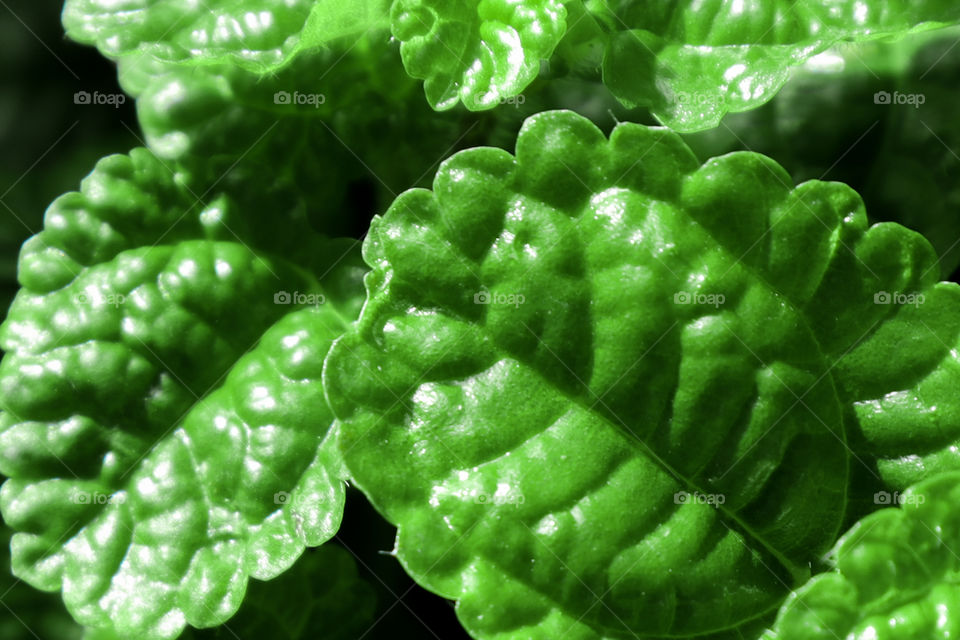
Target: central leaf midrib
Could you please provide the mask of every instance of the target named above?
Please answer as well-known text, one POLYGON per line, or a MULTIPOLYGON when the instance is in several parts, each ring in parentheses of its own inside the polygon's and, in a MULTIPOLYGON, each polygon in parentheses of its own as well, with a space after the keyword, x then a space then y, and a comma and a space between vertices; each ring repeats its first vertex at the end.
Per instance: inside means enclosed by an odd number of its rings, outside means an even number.
MULTIPOLYGON (((637 452, 651 460, 669 474, 687 487, 699 491, 706 489, 677 471, 649 445, 638 437, 630 438, 604 414, 587 405, 583 399, 572 396, 550 380, 520 356, 503 347, 490 332, 485 323, 479 326, 491 344, 497 345, 497 351, 520 363, 532 372, 560 395, 578 406, 589 415, 599 416, 603 422, 631 443, 637 452), (641 448, 641 444, 648 452, 648 456, 641 448)), ((718 246, 729 263, 739 264, 756 282, 762 285, 769 295, 784 302, 801 322, 805 331, 816 348, 819 361, 825 364, 830 363, 805 315, 790 298, 777 291, 772 284, 752 267, 733 254, 728 247, 711 233, 709 229, 677 203, 665 202, 676 215, 684 217, 718 246)), ((716 505, 717 509, 751 539, 773 556, 790 574, 795 583, 786 587, 792 588, 806 579, 807 569, 791 561, 779 550, 766 540, 749 525, 723 505, 716 505)), ((832 396, 838 407, 843 406, 836 392, 836 384, 829 369, 825 375, 831 380, 832 396)), ((588 276, 584 278, 590 285, 589 299, 594 300, 594 279, 588 276)), ((586 391, 594 395, 593 391, 575 372, 574 375, 586 391)), ((576 215, 576 227, 583 220, 583 211, 576 215)), ((630 191, 649 198, 648 194, 640 193, 631 189, 630 191)), ((685 181, 691 174, 687 174, 680 179, 685 181)), ((580 249, 581 255, 585 253, 582 243, 580 249)), ((787 194, 792 194, 796 187, 792 187, 787 194)), ((624 423, 623 427, 633 433, 624 423)), ((782 205, 780 200, 774 207, 782 205)), ((534 334, 541 343, 541 337, 534 334)), ((591 353, 593 340, 591 336, 591 353)))
MULTIPOLYGON (((176 374, 168 369, 164 362, 154 355, 148 347, 146 354, 137 350, 140 355, 156 365, 158 372, 164 371, 169 375, 186 391, 195 397, 181 413, 175 422, 167 427, 157 438, 149 436, 154 442, 140 452, 139 460, 121 476, 121 480, 127 478, 147 460, 157 448, 183 426, 188 416, 213 393, 223 387, 228 377, 242 358, 256 348, 265 333, 288 315, 303 308, 292 304, 290 310, 274 319, 261 329, 252 343, 246 348, 237 352, 214 382, 199 394, 180 382, 176 374)), ((292 271, 301 275, 307 282, 311 281, 321 289, 325 290, 319 278, 307 269, 269 251, 249 250, 258 257, 268 259, 273 263, 282 263, 292 271)), ((182 242, 203 242, 233 244, 238 243, 222 240, 210 240, 202 238, 196 238, 182 242)), ((344 322, 339 310, 331 306, 337 319, 344 322)), ((111 259, 113 263, 121 255, 132 249, 128 249, 120 252, 111 259)), ((119 486, 125 489, 128 483, 122 481, 119 486)), ((134 345, 120 342, 132 350, 134 345)), ((127 429, 116 427, 125 433, 130 433, 127 429)), ((157 247, 172 245, 155 245, 157 247)), ((345 321, 344 327, 350 325, 345 321)), ((137 247, 131 250, 141 249, 137 247)))
MULTIPOLYGON (((644 441, 638 437, 629 438, 621 427, 612 422, 607 416, 586 404, 582 398, 570 395, 554 384, 534 367, 501 348, 500 352, 535 374, 540 379, 562 397, 580 408, 588 415, 598 417, 603 423, 629 442, 637 454, 646 457, 686 487, 698 491, 707 492, 708 487, 701 486, 689 479, 679 472, 644 441)), ((789 570, 794 579, 807 573, 805 568, 790 561, 781 552, 766 541, 750 526, 723 505, 717 505, 715 508, 747 534, 789 570)))

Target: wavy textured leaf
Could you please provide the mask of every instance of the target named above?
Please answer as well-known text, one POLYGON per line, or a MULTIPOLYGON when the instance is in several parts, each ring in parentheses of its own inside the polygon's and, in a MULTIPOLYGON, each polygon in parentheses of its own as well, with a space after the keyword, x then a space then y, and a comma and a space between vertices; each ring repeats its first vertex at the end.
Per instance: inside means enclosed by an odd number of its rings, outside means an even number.
POLYGON ((66 0, 63 13, 63 23, 68 36, 78 42, 96 45, 105 56, 112 57, 145 55, 162 60, 193 64, 231 62, 258 72, 266 72, 278 68, 300 51, 387 26, 388 0, 271 0, 212 0, 205 2, 175 0, 66 0))
POLYGON ((816 57, 798 69, 776 98, 762 108, 726 117, 721 127, 685 137, 701 159, 746 148, 776 158, 796 180, 827 179, 844 182, 863 194, 871 219, 894 221, 923 233, 938 251, 942 274, 951 274, 960 264, 960 160, 960 128, 954 115, 955 98, 953 94, 960 79, 960 30, 953 28, 910 37, 894 44, 876 43, 843 46, 816 57))
POLYGON ((788 79, 791 68, 839 41, 863 41, 960 23, 960 6, 950 0, 925 0, 917 2, 866 0, 844 0, 828 3, 805 0, 681 0, 665 3, 642 3, 620 0, 599 5, 604 9, 594 13, 609 32, 603 63, 604 82, 624 104, 649 106, 661 122, 680 131, 694 131, 716 126, 725 113, 748 110, 769 101, 788 79))
POLYGON ((120 75, 124 88, 137 98, 138 115, 148 146, 161 157, 187 169, 194 189, 200 194, 211 184, 229 184, 231 192, 242 191, 247 184, 258 190, 267 184, 290 206, 300 206, 322 231, 346 233, 355 208, 350 189, 359 181, 368 181, 377 197, 378 211, 385 210, 397 193, 422 181, 462 135, 460 119, 454 114, 436 114, 424 102, 417 82, 407 77, 393 47, 365 38, 346 50, 321 50, 302 54, 276 74, 261 76, 229 64, 211 65, 200 69, 158 62, 145 57, 120 60, 120 75))
POLYGON ((39 589, 61 590, 69 611, 82 623, 146 639, 176 637, 185 625, 208 626, 221 623, 237 611, 249 578, 271 579, 289 567, 306 547, 321 544, 338 529, 343 501, 341 465, 328 434, 332 420, 318 381, 327 348, 358 310, 357 288, 362 270, 347 254, 353 242, 328 241, 287 219, 282 210, 260 216, 262 201, 237 202, 224 193, 201 205, 170 170, 147 151, 139 148, 128 155, 103 158, 78 192, 61 196, 47 211, 44 230, 23 246, 19 275, 22 287, 0 332, 0 344, 7 353, 0 365, 0 470, 9 477, 0 492, 0 507, 8 524, 18 531, 12 543, 14 573, 39 589))
MULTIPOLYGON (((348 552, 333 544, 307 551, 290 570, 270 582, 252 581, 238 614, 223 626, 199 630, 189 629, 181 636, 181 640, 223 640, 241 638, 276 638, 280 640, 354 640, 366 632, 374 620, 375 593, 370 585, 359 577, 355 562, 348 552)), ((124 640, 112 630, 89 629, 83 640, 124 640)))
POLYGON ((470 110, 488 109, 521 92, 538 74, 541 60, 549 58, 566 30, 566 11, 560 0, 395 0, 391 10, 392 33, 401 43, 401 55, 408 74, 423 80, 427 99, 435 109, 450 109, 460 101, 470 110))
MULTIPOLYGON (((430 191, 409 190, 373 226, 365 244, 368 298, 358 325, 335 343, 324 370, 328 397, 342 425, 342 452, 356 483, 398 529, 398 557, 422 585, 456 600, 463 624, 479 638, 646 637, 749 633, 805 575, 809 565, 833 541, 845 504, 847 463, 843 433, 854 366, 844 356, 878 326, 897 326, 902 306, 874 304, 878 290, 928 290, 937 274, 916 268, 935 259, 930 245, 917 234, 890 223, 869 228, 860 198, 843 184, 810 182, 793 188, 782 168, 758 154, 733 154, 699 165, 691 151, 670 131, 621 123, 608 141, 590 122, 569 112, 550 112, 528 119, 518 139, 516 157, 492 148, 461 152, 443 164, 430 191)), ((885 351, 891 369, 906 361, 905 353, 885 351)))
POLYGON ((0 636, 6 640, 34 640, 38 638, 57 640, 75 640, 81 637, 83 630, 76 624, 65 610, 61 601, 54 594, 42 593, 10 575, 10 548, 9 541, 11 533, 5 525, 0 530, 0 594, 4 613, 0 615, 0 636))
POLYGON ((884 509, 863 519, 841 538, 833 552, 836 571, 816 576, 806 585, 792 594, 783 607, 772 631, 763 636, 763 640, 834 640, 838 638, 870 638, 876 640, 905 640, 955 637, 960 631, 960 594, 956 586, 956 576, 960 566, 960 513, 956 509, 960 496, 960 472, 938 476, 915 486, 896 496, 901 508, 884 509))

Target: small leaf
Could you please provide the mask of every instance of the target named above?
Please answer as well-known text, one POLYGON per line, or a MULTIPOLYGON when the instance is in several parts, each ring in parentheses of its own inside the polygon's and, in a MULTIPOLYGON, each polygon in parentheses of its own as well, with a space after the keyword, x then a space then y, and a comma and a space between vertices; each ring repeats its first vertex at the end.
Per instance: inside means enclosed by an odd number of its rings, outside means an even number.
POLYGON ((127 155, 104 158, 78 191, 58 198, 47 211, 44 230, 25 244, 20 258, 21 289, 0 332, 0 345, 7 352, 0 366, 0 470, 9 477, 0 492, 4 520, 17 531, 12 542, 14 573, 37 588, 62 591, 67 607, 80 623, 146 639, 175 638, 185 626, 220 625, 238 609, 250 578, 271 579, 290 567, 306 546, 320 545, 337 531, 344 501, 340 458, 333 450, 332 417, 318 380, 328 347, 358 310, 357 284, 362 269, 350 255, 354 242, 324 240, 278 210, 256 209, 258 201, 237 202, 224 192, 203 200, 185 188, 169 167, 142 148, 127 155))
POLYGON ((540 61, 549 58, 566 30, 566 10, 559 0, 395 0, 391 12, 392 33, 401 43, 401 53, 404 65, 411 76, 425 80, 424 86, 428 102, 437 110, 451 109, 460 101, 470 110, 491 109, 504 99, 519 95, 536 77, 540 68, 540 61))
POLYGON ((291 59, 299 51, 326 44, 341 38, 360 35, 369 30, 387 27, 388 0, 370 0, 345 2, 341 0, 246 0, 214 0, 207 2, 188 2, 174 0, 66 0, 63 13, 63 23, 68 36, 78 42, 96 45, 105 56, 112 57, 145 55, 162 60, 194 64, 231 62, 261 73, 275 69, 291 59))
POLYGON ((955 24, 960 20, 960 7, 950 0, 930 0, 890 3, 877 0, 844 0, 827 4, 805 0, 710 0, 706 2, 682 0, 666 3, 640 3, 624 1, 603 4, 597 18, 609 28, 603 65, 604 82, 621 101, 630 106, 648 105, 661 122, 680 131, 688 132, 714 127, 726 113, 744 111, 768 102, 789 78, 791 68, 840 41, 866 41, 955 24))
POLYGON ((869 638, 880 640, 951 637, 960 632, 960 606, 955 581, 960 562, 956 551, 960 538, 960 521, 956 507, 960 497, 960 473, 948 473, 923 482, 899 494, 885 494, 883 503, 901 507, 880 510, 864 518, 840 539, 832 553, 836 570, 816 576, 790 596, 782 608, 773 629, 763 636, 763 640, 834 640, 838 638, 869 638))

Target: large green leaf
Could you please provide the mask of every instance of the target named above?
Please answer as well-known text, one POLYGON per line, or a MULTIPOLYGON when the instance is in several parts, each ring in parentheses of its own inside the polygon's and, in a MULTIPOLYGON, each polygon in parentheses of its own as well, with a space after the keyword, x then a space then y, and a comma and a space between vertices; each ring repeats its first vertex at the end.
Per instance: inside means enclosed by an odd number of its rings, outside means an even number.
MULTIPOLYGON (((931 289, 936 280, 933 250, 920 235, 891 223, 868 228, 861 199, 843 184, 811 182, 793 188, 783 168, 757 154, 732 154, 700 165, 674 132, 621 123, 608 141, 590 122, 569 112, 548 112, 529 119, 518 137, 516 157, 492 148, 461 152, 443 164, 430 191, 409 190, 373 225, 365 244, 368 299, 357 325, 335 343, 324 370, 328 397, 342 425, 342 450, 355 482, 399 529, 397 555, 418 582, 458 602, 460 620, 478 638, 572 638, 750 635, 834 540, 844 509, 848 484, 843 415, 853 412, 856 366, 845 367, 846 355, 880 326, 914 330, 896 304, 875 304, 880 291, 921 291, 956 301, 956 287, 931 289)), ((889 348, 882 354, 893 370, 909 355, 889 348)))
POLYGON ((276 69, 301 51, 344 38, 357 37, 373 29, 385 29, 388 24, 389 0, 242 0, 209 0, 205 2, 178 0, 66 0, 63 13, 63 22, 67 35, 78 42, 95 45, 107 57, 133 55, 191 64, 231 62, 261 73, 276 69))
POLYGON ((331 416, 318 381, 329 345, 358 311, 361 268, 351 250, 355 242, 328 240, 314 234, 272 202, 270 192, 239 202, 223 191, 199 201, 164 163, 142 148, 128 154, 103 159, 77 192, 61 196, 47 211, 44 230, 24 245, 20 260, 21 289, 0 332, 0 345, 7 352, 0 366, 0 471, 9 477, 0 492, 4 520, 17 531, 12 542, 13 573, 41 590, 61 589, 69 611, 82 623, 145 639, 175 638, 186 624, 203 627, 221 623, 237 611, 249 578, 271 579, 289 567, 307 546, 319 545, 336 532, 342 512, 343 486, 340 459, 332 448, 331 416))
POLYGON ((770 100, 788 79, 792 68, 839 41, 865 41, 953 24, 960 22, 960 5, 950 0, 893 1, 879 0, 842 0, 826 3, 810 0, 676 0, 669 2, 635 2, 628 0, 586 2, 607 33, 603 69, 604 83, 626 104, 649 106, 663 123, 682 131, 694 131, 716 126, 725 113, 749 110, 770 100))
POLYGON ((423 79, 428 102, 436 109, 449 109, 461 101, 470 110, 489 109, 520 93, 539 73, 541 60, 549 58, 566 30, 566 10, 561 0, 395 0, 391 12, 392 32, 401 43, 400 49, 405 67, 412 77, 423 79))
POLYGON ((780 613, 773 630, 763 636, 763 640, 833 640, 840 638, 883 640, 911 640, 955 637, 960 631, 960 595, 956 583, 960 560, 957 552, 960 541, 960 473, 950 473, 928 480, 899 494, 884 494, 884 503, 901 506, 876 512, 863 519, 841 538, 832 554, 835 571, 818 575, 790 596, 780 613))

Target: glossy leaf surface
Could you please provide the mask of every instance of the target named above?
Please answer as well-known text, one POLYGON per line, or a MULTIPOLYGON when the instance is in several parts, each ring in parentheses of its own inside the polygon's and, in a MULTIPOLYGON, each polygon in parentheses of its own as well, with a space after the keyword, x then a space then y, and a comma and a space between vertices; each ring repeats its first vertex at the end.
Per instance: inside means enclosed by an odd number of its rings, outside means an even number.
POLYGON ((425 90, 428 102, 436 109, 449 109, 461 101, 470 110, 488 109, 521 92, 538 75, 541 60, 549 58, 566 30, 566 10, 559 0, 396 0, 391 9, 392 32, 401 42, 401 53, 405 67, 411 76, 425 80, 425 90))
POLYGON ((107 57, 134 56, 191 64, 230 62, 258 72, 276 69, 300 52, 344 38, 359 37, 371 29, 386 28, 389 0, 254 0, 212 0, 205 2, 175 0, 67 0, 64 7, 63 22, 67 35, 78 42, 95 45, 107 57))
MULTIPOLYGON (((355 561, 343 548, 330 544, 306 552, 289 571, 269 582, 253 581, 236 616, 222 626, 205 629, 189 629, 179 637, 183 640, 226 640, 230 638, 277 638, 281 640, 354 640, 366 633, 374 621, 375 595, 370 585, 359 577, 355 561)), ((89 629, 82 640, 125 640, 113 630, 89 629)))
POLYGON ((679 0, 663 3, 622 1, 587 3, 608 33, 603 64, 604 83, 626 104, 649 106, 662 123, 681 131, 695 131, 716 126, 725 113, 749 110, 770 100, 788 79, 792 68, 839 41, 865 41, 954 24, 960 21, 960 6, 949 0, 925 0, 918 2, 859 0, 832 2, 777 0, 679 0))
POLYGON ((960 519, 956 506, 960 498, 960 474, 950 473, 928 480, 899 494, 886 494, 885 503, 900 507, 884 509, 863 519, 841 538, 832 554, 837 569, 817 576, 789 597, 772 629, 761 640, 832 640, 836 638, 871 638, 877 640, 903 640, 921 638, 951 638, 960 632, 960 598, 956 586, 956 576, 960 566, 957 550, 960 546, 960 519))
POLYGON ((342 468, 329 436, 332 419, 319 382, 323 359, 331 343, 358 310, 357 286, 362 269, 349 254, 355 242, 327 240, 308 231, 279 209, 260 218, 244 209, 271 200, 237 202, 224 192, 201 202, 168 167, 143 148, 128 155, 103 158, 78 192, 61 196, 47 211, 44 230, 25 244, 19 261, 21 289, 0 332, 5 357, 0 365, 0 470, 9 477, 0 493, 4 520, 17 531, 12 544, 14 573, 39 589, 61 590, 69 611, 82 623, 142 638, 175 638, 186 624, 208 626, 222 623, 238 609, 250 577, 267 580, 286 570, 307 546, 319 545, 336 532, 343 508, 342 468))
MULTIPOLYGON (((750 634, 832 540, 845 507, 847 469, 844 424, 860 389, 856 366, 845 358, 880 326, 897 326, 901 307, 877 302, 877 291, 933 288, 937 271, 922 271, 934 252, 921 236, 893 224, 868 227, 860 197, 841 184, 810 182, 794 188, 780 166, 757 154, 731 154, 700 165, 675 133, 622 123, 608 140, 587 120, 568 112, 546 112, 527 121, 517 142, 516 157, 492 148, 461 152, 442 165, 431 191, 408 191, 374 224, 365 244, 368 300, 357 327, 337 342, 326 364, 327 393, 342 424, 342 449, 356 482, 399 529, 398 556, 420 583, 459 602, 460 619, 477 638, 549 638, 568 630, 574 638, 750 634)), ((873 341, 862 357, 906 363, 905 354, 873 341)), ((937 296, 955 297, 955 287, 946 286, 937 296)))

